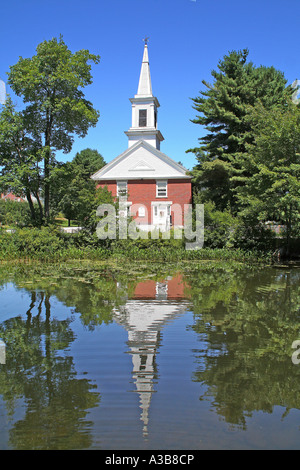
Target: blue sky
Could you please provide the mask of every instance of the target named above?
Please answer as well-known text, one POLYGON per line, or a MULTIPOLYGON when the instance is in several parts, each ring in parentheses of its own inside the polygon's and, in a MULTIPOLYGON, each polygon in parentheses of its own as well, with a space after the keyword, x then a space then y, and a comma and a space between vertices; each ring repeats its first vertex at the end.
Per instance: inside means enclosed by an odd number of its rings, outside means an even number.
MULTIPOLYGON (((256 65, 273 66, 283 72, 289 83, 300 77, 299 48, 299 38, 300 0, 94 0, 10 0, 1 3, 0 42, 0 79, 5 80, 10 65, 14 65, 20 57, 32 57, 39 43, 62 34, 65 42, 72 51, 86 49, 101 56, 101 63, 92 67, 93 84, 85 89, 86 96, 100 112, 100 118, 96 128, 91 128, 85 139, 76 138, 72 151, 69 155, 58 154, 58 159, 62 161, 71 160, 76 152, 88 147, 97 149, 108 163, 127 148, 127 138, 124 132, 131 126, 131 105, 128 99, 136 95, 143 51, 143 37, 149 36, 149 55, 153 92, 160 102, 158 126, 165 139, 161 146, 161 150, 176 161, 180 161, 189 169, 196 163, 193 154, 186 154, 186 149, 197 146, 198 140, 206 131, 189 121, 195 117, 191 99, 204 89, 202 79, 211 81, 211 72, 228 51, 249 48, 249 59, 256 65)), ((14 99, 21 106, 20 98, 14 99)), ((8 91, 14 97, 8 86, 8 91)))

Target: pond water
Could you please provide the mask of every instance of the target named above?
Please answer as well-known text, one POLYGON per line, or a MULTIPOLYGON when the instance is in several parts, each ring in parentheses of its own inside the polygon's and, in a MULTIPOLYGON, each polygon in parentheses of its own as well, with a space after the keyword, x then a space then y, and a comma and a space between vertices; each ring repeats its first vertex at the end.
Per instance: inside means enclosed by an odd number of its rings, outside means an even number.
POLYGON ((80 264, 0 266, 0 336, 6 347, 0 354, 0 449, 166 449, 300 449, 300 365, 294 341, 300 340, 300 270, 298 266, 252 267, 213 262, 175 266, 148 265, 127 268, 89 262, 80 264))

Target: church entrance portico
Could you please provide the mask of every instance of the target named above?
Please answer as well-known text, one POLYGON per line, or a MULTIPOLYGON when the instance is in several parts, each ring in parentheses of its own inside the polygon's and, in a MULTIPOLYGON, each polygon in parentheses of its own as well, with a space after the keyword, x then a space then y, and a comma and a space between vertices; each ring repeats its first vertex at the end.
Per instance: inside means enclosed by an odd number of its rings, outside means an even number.
POLYGON ((170 229, 171 227, 171 207, 172 203, 170 202, 152 202, 152 225, 156 228, 160 229, 161 231, 165 231, 170 229))

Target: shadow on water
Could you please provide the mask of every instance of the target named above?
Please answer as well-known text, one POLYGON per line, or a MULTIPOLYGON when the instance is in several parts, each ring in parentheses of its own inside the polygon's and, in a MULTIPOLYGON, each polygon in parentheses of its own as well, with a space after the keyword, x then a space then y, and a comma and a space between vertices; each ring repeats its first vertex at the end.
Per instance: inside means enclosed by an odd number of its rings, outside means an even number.
MULTIPOLYGON (((150 266, 130 267, 129 273, 108 265, 87 264, 26 266, 2 266, 0 270, 0 337, 6 344, 5 359, 0 366, 0 419, 4 423, 0 437, 0 448, 33 449, 139 448, 190 448, 234 447, 227 434, 229 428, 246 435, 249 442, 241 441, 241 446, 255 446, 255 439, 246 433, 259 412, 270 415, 280 408, 280 423, 300 408, 298 393, 300 368, 292 362, 292 343, 300 337, 300 270, 296 265, 258 268, 229 264, 220 265, 212 263, 182 265, 179 272, 176 266, 150 266), (167 405, 163 403, 167 380, 177 386, 169 394, 167 405), (138 408, 132 401, 125 384, 138 394, 138 408), (128 434, 117 430, 123 420, 127 419, 128 434), (168 347, 166 341, 168 330, 174 334, 168 347), (159 418, 170 408, 163 426, 159 418), (211 416, 219 417, 221 421, 211 425, 211 416), (124 351, 131 359, 131 365, 124 362, 124 351), (108 404, 115 396, 117 405, 113 408, 108 404), (137 410, 142 429, 134 419, 137 410), (206 402, 211 413, 205 418, 206 402), (168 418, 175 432, 168 430, 168 418)), ((276 446, 271 437, 269 442, 265 431, 265 447, 276 446)), ((286 446, 296 446, 292 440, 286 446)))

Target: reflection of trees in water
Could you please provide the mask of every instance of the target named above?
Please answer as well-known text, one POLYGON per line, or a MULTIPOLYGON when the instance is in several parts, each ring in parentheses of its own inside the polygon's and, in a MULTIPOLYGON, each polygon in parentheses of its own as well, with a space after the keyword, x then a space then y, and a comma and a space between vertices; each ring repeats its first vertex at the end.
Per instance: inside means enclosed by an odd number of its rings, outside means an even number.
MULTIPOLYGON (((91 385, 86 381, 76 379, 72 358, 65 353, 74 339, 71 327, 71 319, 60 321, 51 318, 51 308, 50 299, 52 295, 65 305, 74 309, 83 325, 92 330, 97 325, 114 321, 117 310, 126 306, 139 281, 136 277, 130 279, 112 275, 102 276, 98 273, 81 269, 74 273, 61 271, 49 275, 39 270, 32 277, 18 271, 13 280, 20 290, 26 289, 31 295, 25 318, 13 319, 2 325, 3 335, 9 347, 10 342, 8 331, 13 331, 18 340, 11 349, 14 363, 7 364, 10 370, 18 368, 20 361, 22 372, 8 389, 16 388, 15 393, 8 393, 5 399, 7 404, 10 399, 12 404, 19 397, 23 397, 29 405, 24 419, 19 421, 14 425, 10 434, 14 448, 54 448, 57 442, 61 448, 89 448, 89 433, 83 431, 91 425, 84 419, 86 409, 96 405, 98 395, 91 391, 91 385), (30 352, 30 365, 24 365, 26 353, 30 352), (36 438, 29 438, 32 429, 37 429, 36 438), (18 357, 17 348, 22 354, 22 358, 18 357), (30 290, 30 286, 34 286, 36 290, 30 290)), ((158 339, 166 318, 178 315, 178 306, 159 305, 151 306, 143 317, 141 326, 134 322, 128 326, 130 351, 132 355, 134 369, 132 375, 140 395, 141 417, 144 424, 144 435, 147 435, 148 411, 156 374, 155 356, 158 339), (131 342, 133 334, 136 338, 131 342)))
POLYGON ((292 407, 300 410, 300 401, 298 392, 300 373, 300 368, 294 365, 291 360, 292 351, 291 346, 293 341, 300 338, 300 269, 287 270, 270 268, 256 271, 245 270, 238 273, 224 270, 220 272, 202 272, 190 279, 192 300, 194 304, 195 322, 192 328, 199 336, 202 345, 195 353, 199 365, 193 376, 193 380, 203 383, 208 389, 200 399, 208 399, 212 404, 213 409, 228 422, 245 428, 247 417, 260 410, 270 414, 277 405, 285 408, 284 417, 292 407))
MULTIPOLYGON (((199 347, 194 353, 197 367, 191 379, 204 385, 206 391, 199 399, 209 400, 213 409, 222 418, 232 425, 247 428, 247 417, 260 410, 271 413, 275 405, 282 406, 287 414, 290 408, 300 409, 298 394, 300 367, 293 364, 291 360, 293 340, 300 339, 300 270, 267 268, 259 269, 242 268, 238 270, 228 264, 218 268, 211 263, 208 269, 200 265, 186 266, 185 271, 185 281, 190 286, 188 292, 194 314, 194 324, 190 326, 199 338, 199 347)), ((132 277, 97 273, 97 269, 59 270, 48 268, 49 272, 17 270, 14 275, 15 284, 31 293, 24 319, 18 316, 0 324, 0 335, 7 344, 7 360, 5 365, 0 367, 0 392, 4 398, 8 412, 12 415, 17 398, 23 398, 25 405, 25 416, 13 425, 10 435, 11 447, 19 448, 87 448, 92 444, 89 430, 92 425, 86 418, 87 409, 97 405, 100 397, 88 380, 77 378, 72 356, 68 356, 68 349, 75 339, 71 323, 73 317, 60 321, 51 317, 51 295, 65 305, 74 309, 84 326, 92 330, 96 326, 119 319, 113 318, 116 311, 122 312, 139 280, 132 277), (32 428, 37 431, 32 435, 32 428)), ((143 422, 148 423, 147 409, 156 377, 155 349, 146 346, 135 324, 129 328, 127 324, 133 312, 127 312, 123 319, 130 334, 135 334, 134 342, 130 336, 128 345, 131 349, 134 364, 133 377, 143 398, 141 402, 143 422)))
POLYGON ((13 425, 9 434, 9 443, 12 448, 19 449, 72 449, 89 448, 91 441, 89 430, 90 422, 86 420, 87 409, 96 406, 99 401, 99 393, 93 390, 96 386, 92 385, 87 379, 78 379, 72 357, 67 354, 67 350, 75 338, 70 325, 72 320, 70 318, 60 321, 51 317, 51 310, 50 297, 47 293, 32 291, 30 295, 31 300, 24 319, 20 316, 7 320, 0 325, 0 335, 4 340, 7 346, 6 364, 0 367, 0 392, 6 404, 7 412, 13 419, 14 409, 18 399, 23 399, 25 406, 25 416, 13 425))
MULTIPOLYGON (((57 267, 45 266, 38 268, 31 266, 17 266, 14 270, 12 278, 17 289, 28 292, 30 298, 28 304, 24 309, 25 314, 8 320, 0 324, 0 337, 4 339, 7 346, 6 364, 0 368, 0 392, 6 405, 7 412, 12 418, 19 399, 24 401, 25 416, 12 425, 10 432, 10 446, 16 449, 72 449, 89 448, 93 442, 89 430, 93 424, 86 419, 87 410, 98 405, 100 395, 94 390, 95 386, 85 379, 78 379, 72 358, 67 352, 75 338, 72 328, 72 317, 60 321, 51 317, 51 296, 74 310, 84 326, 91 330, 97 325, 113 322, 113 309, 125 304, 129 295, 134 289, 138 281, 134 278, 131 283, 119 282, 121 278, 109 274, 104 276, 101 272, 79 268, 57 269, 57 267)), ((0 284, 8 282, 10 278, 5 270, 0 271, 0 284)))

